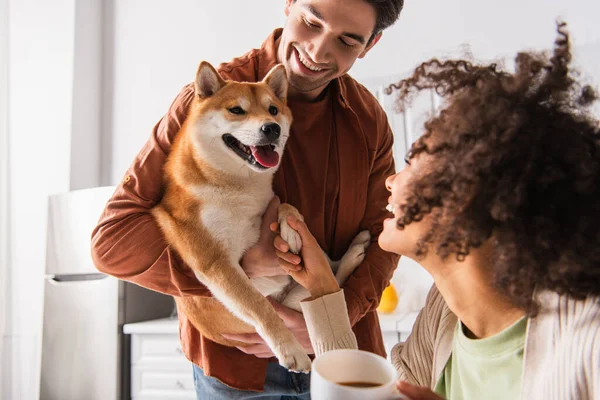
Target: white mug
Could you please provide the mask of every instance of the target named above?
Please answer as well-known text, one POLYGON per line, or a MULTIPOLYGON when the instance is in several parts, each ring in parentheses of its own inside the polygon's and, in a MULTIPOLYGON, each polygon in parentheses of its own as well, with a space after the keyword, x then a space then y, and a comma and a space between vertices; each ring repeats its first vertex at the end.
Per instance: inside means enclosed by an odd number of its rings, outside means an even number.
POLYGON ((341 349, 326 352, 314 359, 311 369, 311 400, 386 400, 406 398, 397 391, 395 382, 398 376, 395 367, 383 357, 369 352, 351 349, 341 349))

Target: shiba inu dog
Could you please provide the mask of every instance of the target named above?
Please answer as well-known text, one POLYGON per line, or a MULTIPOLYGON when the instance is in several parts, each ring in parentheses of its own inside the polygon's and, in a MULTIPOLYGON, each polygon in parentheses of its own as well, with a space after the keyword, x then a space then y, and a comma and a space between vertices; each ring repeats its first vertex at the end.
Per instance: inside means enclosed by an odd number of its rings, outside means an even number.
MULTIPOLYGON (((282 366, 294 371, 309 371, 311 362, 303 348, 284 324, 265 297, 271 295, 288 306, 299 310, 299 302, 310 294, 287 276, 248 279, 239 263, 244 252, 258 241, 262 216, 273 194, 272 179, 281 159, 292 121, 291 111, 286 105, 288 84, 283 65, 275 66, 260 83, 243 83, 223 80, 209 63, 203 61, 196 72, 195 95, 184 123, 177 135, 165 166, 165 191, 162 200, 152 211, 168 242, 194 272, 198 280, 208 287, 214 297, 176 297, 178 308, 205 337, 224 345, 235 346, 241 343, 222 338, 221 333, 258 333, 270 347, 282 366)), ((340 262, 331 263, 341 284, 364 257, 365 250, 370 241, 370 234, 365 231, 358 235, 340 262)), ((301 245, 299 236, 287 223, 287 216, 291 214, 302 220, 298 211, 289 204, 281 204, 278 217, 282 238, 288 242, 292 251, 299 252, 301 245)))

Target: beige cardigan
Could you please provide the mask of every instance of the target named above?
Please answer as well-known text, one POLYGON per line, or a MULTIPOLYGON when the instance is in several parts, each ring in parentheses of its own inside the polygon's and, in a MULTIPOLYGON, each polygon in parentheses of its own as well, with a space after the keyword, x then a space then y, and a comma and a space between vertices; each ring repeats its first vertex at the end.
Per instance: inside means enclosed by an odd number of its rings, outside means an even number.
MULTIPOLYGON (((539 315, 528 320, 520 398, 524 400, 539 399, 576 400, 595 399, 600 400, 600 299, 591 297, 584 300, 577 300, 548 291, 536 293, 536 298, 541 305, 539 315)), ((400 378, 411 383, 434 388, 451 354, 453 337, 457 318, 450 310, 435 286, 433 286, 422 309, 406 342, 397 344, 392 351, 392 361, 398 370, 400 378)), ((345 309, 344 297, 342 291, 314 300, 301 303, 313 346, 317 355, 325 351, 338 348, 356 348, 356 342, 348 339, 353 336, 345 309)))

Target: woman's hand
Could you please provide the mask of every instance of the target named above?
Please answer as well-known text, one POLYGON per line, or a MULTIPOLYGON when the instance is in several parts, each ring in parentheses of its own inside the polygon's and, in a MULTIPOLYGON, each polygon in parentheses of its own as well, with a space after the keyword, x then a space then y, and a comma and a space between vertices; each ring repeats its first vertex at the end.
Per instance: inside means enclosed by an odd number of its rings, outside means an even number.
MULTIPOLYGON (((302 247, 300 256, 290 253, 288 244, 278 234, 275 238, 273 244, 275 248, 275 252, 279 259, 279 263, 283 270, 287 272, 293 279, 308 290, 313 298, 336 292, 340 290, 339 286, 334 276, 326 256, 304 222, 290 216, 287 221, 291 228, 295 230, 299 233, 302 243, 302 247)), ((278 232, 279 227, 277 223, 273 223, 270 227, 273 232, 278 232)))
POLYGON ((403 381, 397 381, 396 386, 400 393, 407 397, 411 400, 444 400, 444 398, 435 393, 430 389, 426 387, 416 386, 403 381))

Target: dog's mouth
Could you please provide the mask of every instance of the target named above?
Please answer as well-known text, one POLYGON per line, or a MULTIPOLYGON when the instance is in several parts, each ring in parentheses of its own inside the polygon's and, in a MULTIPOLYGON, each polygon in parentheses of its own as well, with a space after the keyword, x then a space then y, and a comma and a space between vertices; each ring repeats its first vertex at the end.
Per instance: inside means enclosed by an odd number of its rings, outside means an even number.
POLYGON ((279 159, 279 155, 275 150, 275 146, 270 144, 261 146, 249 146, 245 145, 238 140, 231 134, 224 134, 222 137, 225 144, 230 148, 241 158, 253 166, 264 169, 272 168, 278 165, 279 159))

